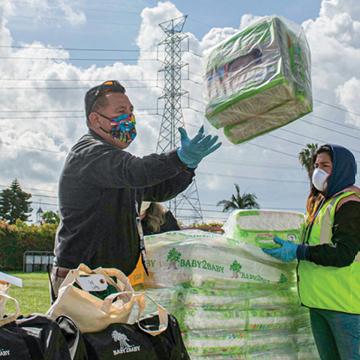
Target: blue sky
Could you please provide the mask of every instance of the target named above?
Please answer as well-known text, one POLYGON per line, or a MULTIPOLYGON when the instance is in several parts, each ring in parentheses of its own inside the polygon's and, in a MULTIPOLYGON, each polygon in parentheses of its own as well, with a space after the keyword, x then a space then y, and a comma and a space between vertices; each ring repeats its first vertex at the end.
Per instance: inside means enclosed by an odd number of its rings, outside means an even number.
MULTIPOLYGON (((49 5, 39 14, 39 6, 30 7, 24 12, 20 11, 9 18, 9 25, 15 42, 26 42, 39 41, 53 46, 92 48, 129 49, 137 49, 136 40, 141 22, 140 12, 146 7, 153 7, 157 5, 158 1, 132 0, 134 1, 124 0, 119 1, 111 0, 98 1, 92 0, 87 0, 85 5, 85 1, 73 1, 74 8, 83 11, 87 19, 86 23, 76 26, 68 26, 61 11, 56 5, 54 1, 48 1, 49 5)), ((250 14, 258 16, 263 16, 276 14, 281 15, 297 23, 301 23, 305 20, 318 16, 320 5, 320 0, 305 0, 301 2, 296 1, 280 0, 273 1, 263 0, 242 1, 236 0, 216 1, 196 0, 179 0, 171 2, 184 14, 189 16, 184 30, 192 33, 200 40, 212 27, 228 27, 239 28, 241 16, 245 14, 250 14)), ((97 56, 85 56, 94 53, 78 52, 74 51, 70 53, 78 58, 89 57, 94 58, 97 56)), ((23 6, 30 2, 29 0, 12 0, 17 6, 23 6)), ((115 53, 96 54, 101 58, 114 58, 115 53)), ((90 61, 74 61, 74 65, 88 66, 90 61)), ((112 62, 94 61, 101 66, 112 62)))
MULTIPOLYGON (((0 55, 4 58, 0 65, 0 84, 3 91, 11 87, 11 95, 0 95, 0 186, 8 184, 17 176, 24 189, 32 189, 35 210, 41 200, 44 208, 56 209, 58 179, 67 151, 86 130, 83 118, 83 96, 88 87, 97 84, 97 79, 127 79, 124 83, 137 110, 138 137, 128 150, 140 156, 155 151, 161 118, 148 111, 155 107, 162 90, 153 83, 139 80, 155 78, 160 66, 149 51, 155 51, 162 34, 158 27, 158 23, 183 14, 189 15, 184 30, 190 34, 192 50, 202 52, 215 38, 219 41, 239 29, 240 23, 256 16, 277 14, 302 24, 312 52, 312 77, 314 101, 313 113, 281 129, 238 146, 225 142, 220 150, 202 163, 197 171, 197 179, 200 197, 209 218, 225 218, 215 206, 218 201, 231 197, 235 181, 244 192, 255 192, 262 207, 303 210, 308 189, 306 174, 297 161, 297 154, 306 143, 313 142, 339 143, 353 150, 356 157, 360 157, 360 67, 360 4, 357 0, 287 1, 204 1, 185 0, 159 3, 155 1, 133 0, 102 0, 3 0, 4 7, 0 8, 0 55), (83 49, 115 49, 123 51, 87 51, 83 49), (141 59, 149 57, 151 61, 138 61, 139 50, 143 51, 141 59), (25 116, 32 120, 15 121, 15 116, 25 116), (45 116, 41 111, 45 109, 53 111, 45 116), (67 109, 60 117, 57 111, 67 109), (57 84, 63 88, 52 89, 57 84), (83 50, 67 50, 69 47, 83 50)), ((204 122, 209 132, 217 133, 206 121, 201 113, 204 103, 201 85, 201 78, 191 75, 189 81, 183 81, 183 86, 196 101, 191 101, 190 107, 199 111, 184 108, 184 119, 191 134, 204 122)), ((185 58, 194 74, 202 72, 201 59, 188 53, 185 58)))

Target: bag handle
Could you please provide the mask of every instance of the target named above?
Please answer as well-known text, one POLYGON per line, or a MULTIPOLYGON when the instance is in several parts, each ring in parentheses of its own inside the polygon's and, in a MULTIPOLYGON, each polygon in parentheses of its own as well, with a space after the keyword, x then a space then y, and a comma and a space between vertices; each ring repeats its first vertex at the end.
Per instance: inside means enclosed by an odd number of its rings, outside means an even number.
POLYGON ((116 282, 112 279, 104 268, 99 267, 93 270, 94 273, 104 275, 107 280, 109 279, 109 283, 115 287, 120 291, 118 292, 128 291, 130 290, 126 290, 126 288, 131 289, 132 292, 134 290, 133 289, 128 278, 124 273, 117 269, 115 269, 116 271, 116 275, 115 275, 118 280, 120 280, 120 284, 116 282))
POLYGON ((142 312, 139 311, 137 323, 139 328, 144 332, 149 334, 153 336, 156 336, 160 334, 166 330, 168 326, 168 315, 169 315, 166 309, 158 303, 148 295, 146 294, 143 295, 157 306, 157 311, 159 318, 159 324, 158 329, 154 330, 149 330, 145 328, 141 325, 141 320, 145 320, 144 319, 140 319, 142 312))
POLYGON ((113 300, 120 297, 124 295, 131 295, 131 298, 121 305, 125 306, 129 306, 133 307, 136 302, 138 304, 139 308, 137 319, 137 323, 139 328, 144 332, 153 336, 159 335, 167 329, 168 325, 168 313, 166 309, 145 293, 123 292, 115 293, 110 295, 105 298, 101 310, 102 310, 108 313, 112 304, 113 300), (157 311, 159 318, 159 327, 155 330, 151 330, 147 329, 141 325, 141 316, 145 310, 146 304, 145 299, 147 298, 157 306, 157 311))
POLYGON ((116 276, 120 281, 120 283, 115 282, 107 273, 105 269, 99 268, 92 270, 87 266, 83 264, 80 264, 77 269, 70 270, 66 277, 63 281, 61 285, 59 290, 67 286, 76 282, 78 283, 78 279, 80 276, 80 272, 83 272, 89 275, 94 274, 100 274, 104 276, 107 282, 116 288, 119 292, 123 292, 127 286, 132 290, 133 290, 125 274, 118 270, 116 276))
POLYGON ((10 315, 5 318, 0 318, 0 326, 2 326, 11 322, 17 319, 20 314, 20 307, 18 301, 14 298, 6 294, 1 292, 0 295, 0 297, 2 297, 8 300, 10 300, 14 302, 15 304, 15 313, 14 313, 10 315))
POLYGON ((103 301, 103 303, 100 309, 106 313, 109 313, 111 307, 114 300, 122 296, 127 296, 126 300, 122 302, 121 306, 129 306, 133 307, 133 305, 137 302, 139 307, 139 311, 142 313, 145 308, 145 303, 144 294, 142 293, 135 293, 131 291, 122 291, 124 292, 119 292, 108 295, 103 301))

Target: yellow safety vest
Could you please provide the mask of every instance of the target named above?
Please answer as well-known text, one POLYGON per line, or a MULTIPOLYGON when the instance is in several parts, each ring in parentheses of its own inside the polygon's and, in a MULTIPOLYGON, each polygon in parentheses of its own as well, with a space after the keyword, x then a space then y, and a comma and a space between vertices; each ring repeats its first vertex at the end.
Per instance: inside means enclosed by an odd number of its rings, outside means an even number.
MULTIPOLYGON (((309 261, 300 261, 298 268, 298 286, 300 299, 303 305, 310 307, 337 311, 355 314, 360 314, 360 253, 358 253, 354 261, 351 265, 344 267, 321 266, 309 261)), ((331 244, 332 230, 336 209, 340 200, 354 194, 360 197, 360 195, 352 191, 348 191, 326 201, 321 208, 314 221, 309 234, 309 227, 305 234, 309 245, 331 244)))

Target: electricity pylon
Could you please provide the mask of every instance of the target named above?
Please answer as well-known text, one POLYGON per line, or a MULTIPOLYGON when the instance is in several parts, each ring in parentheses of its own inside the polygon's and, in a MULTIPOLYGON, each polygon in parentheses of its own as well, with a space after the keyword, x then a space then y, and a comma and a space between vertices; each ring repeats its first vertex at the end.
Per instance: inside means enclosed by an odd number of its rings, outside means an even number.
MULTIPOLYGON (((158 24, 165 33, 165 37, 159 44, 159 46, 164 46, 164 65, 160 71, 164 73, 164 86, 162 96, 157 99, 164 102, 164 107, 156 152, 160 153, 173 150, 179 147, 180 143, 180 135, 178 131, 178 127, 185 127, 182 110, 182 97, 189 92, 182 90, 181 75, 183 67, 188 64, 182 62, 182 41, 188 36, 182 32, 187 16, 183 16, 158 24)), ((191 220, 196 223, 203 220, 203 218, 196 181, 194 180, 186 191, 169 201, 167 205, 169 209, 174 213, 175 217, 191 220)))

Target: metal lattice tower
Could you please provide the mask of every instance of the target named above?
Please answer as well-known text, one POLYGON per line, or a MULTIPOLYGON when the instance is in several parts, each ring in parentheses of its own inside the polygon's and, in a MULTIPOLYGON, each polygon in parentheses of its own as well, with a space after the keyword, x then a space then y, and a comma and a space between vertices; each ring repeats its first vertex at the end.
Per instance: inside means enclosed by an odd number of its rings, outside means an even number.
MULTIPOLYGON (((187 16, 183 16, 159 24, 166 36, 159 44, 159 46, 164 46, 165 55, 163 68, 159 71, 164 73, 164 88, 162 96, 157 99, 164 102, 164 107, 156 152, 158 153, 165 152, 176 149, 180 144, 180 135, 178 131, 178 127, 185 127, 183 118, 181 102, 183 96, 189 92, 182 90, 181 78, 182 68, 188 64, 182 63, 182 41, 188 36, 182 32, 187 16)), ((170 200, 167 205, 169 209, 174 213, 175 217, 180 217, 180 214, 184 214, 181 218, 187 218, 197 222, 203 220, 203 218, 196 181, 194 180, 185 192, 179 195, 174 199, 170 200)))

